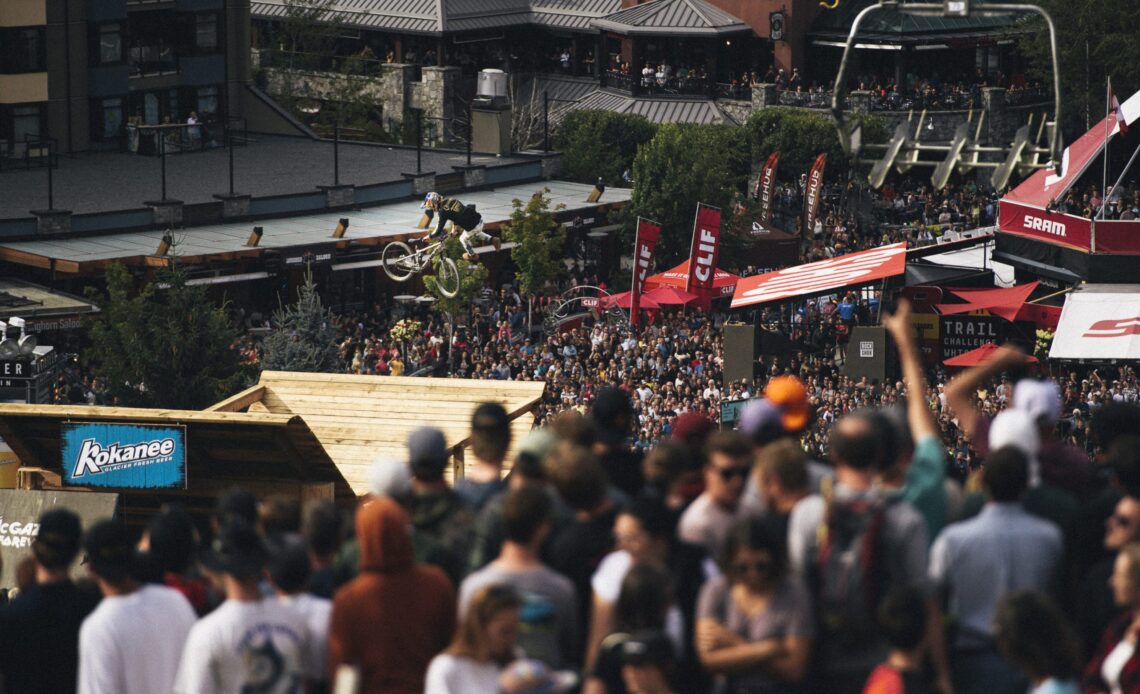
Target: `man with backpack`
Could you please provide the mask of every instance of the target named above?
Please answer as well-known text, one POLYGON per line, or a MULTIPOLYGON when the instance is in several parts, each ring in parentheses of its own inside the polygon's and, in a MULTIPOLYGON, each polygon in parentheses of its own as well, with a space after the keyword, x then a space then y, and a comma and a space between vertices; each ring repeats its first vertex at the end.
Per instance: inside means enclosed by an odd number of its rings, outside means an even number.
MULTIPOLYGON (((830 435, 831 462, 835 465, 835 482, 796 505, 789 520, 788 544, 790 564, 814 591, 819 619, 819 639, 813 671, 815 691, 842 694, 860 692, 863 683, 887 652, 887 644, 876 622, 876 611, 887 592, 907 588, 925 589, 928 553, 927 528, 922 516, 909 503, 880 489, 874 482, 883 465, 882 433, 871 413, 857 412, 838 420, 830 435)), ((940 685, 948 689, 949 678, 944 659, 936 661, 940 685)), ((931 620, 936 653, 942 653, 938 620, 931 620)), ((931 600, 929 608, 932 613, 937 609, 931 600)))

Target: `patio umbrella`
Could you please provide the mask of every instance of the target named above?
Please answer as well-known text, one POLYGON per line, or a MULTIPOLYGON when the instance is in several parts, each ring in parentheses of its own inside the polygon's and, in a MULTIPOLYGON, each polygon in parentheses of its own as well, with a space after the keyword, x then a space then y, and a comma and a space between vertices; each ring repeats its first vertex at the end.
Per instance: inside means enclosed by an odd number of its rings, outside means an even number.
MULTIPOLYGON (((943 365, 957 367, 970 367, 979 365, 988 362, 999 347, 993 343, 987 343, 975 349, 964 353, 943 361, 943 365)), ((1024 358, 1026 362, 1035 363, 1039 360, 1031 356, 1025 355, 1024 358)))
POLYGON ((642 295, 643 302, 647 299, 654 301, 660 305, 679 305, 683 306, 699 299, 697 295, 672 286, 664 285, 656 288, 642 295))
MULTIPOLYGON (((631 304, 631 292, 627 291, 618 294, 612 295, 606 298, 604 304, 605 307, 615 307, 629 309, 631 304)), ((661 304, 643 294, 640 300, 640 309, 659 309, 661 304)))

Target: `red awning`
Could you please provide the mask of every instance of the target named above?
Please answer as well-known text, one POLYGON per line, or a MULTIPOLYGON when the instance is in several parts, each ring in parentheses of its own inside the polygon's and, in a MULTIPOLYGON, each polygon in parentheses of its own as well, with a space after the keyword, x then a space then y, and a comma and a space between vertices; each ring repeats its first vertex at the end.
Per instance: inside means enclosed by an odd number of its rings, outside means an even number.
POLYGON ((977 290, 949 290, 955 295, 968 302, 964 304, 938 304, 937 309, 943 315, 950 315, 980 310, 986 310, 1009 321, 1015 320, 1019 312, 1032 292, 1038 285, 1037 280, 1020 286, 977 290))
MULTIPOLYGON (((687 260, 669 270, 646 278, 644 287, 647 291, 662 286, 670 286, 685 289, 687 285, 689 261, 687 260)), ((719 296, 730 296, 741 278, 718 268, 715 272, 713 282, 714 289, 719 296)))
POLYGON ((898 243, 849 254, 818 262, 795 266, 762 275, 744 278, 737 284, 731 307, 736 308, 800 296, 810 296, 822 294, 845 287, 865 284, 904 273, 906 264, 906 243, 898 243))
POLYGON ((644 294, 642 300, 649 299, 660 305, 686 305, 699 299, 698 295, 686 291, 677 287, 667 286, 660 286, 644 294))
MULTIPOLYGON (((604 304, 605 308, 614 307, 627 309, 631 308, 632 292, 626 291, 604 298, 604 304)), ((648 309, 659 309, 661 304, 644 294, 640 297, 639 308, 643 310, 648 309)))
MULTIPOLYGON (((943 365, 955 367, 968 367, 977 366, 986 363, 991 359, 993 354, 999 347, 993 343, 987 343, 979 347, 968 352, 963 353, 943 361, 943 365)), ((1035 357, 1025 355, 1025 361, 1033 363, 1038 361, 1035 357)))
POLYGON ((1062 311, 1062 307, 1048 305, 1027 303, 1023 305, 1017 315, 1017 320, 1031 321, 1035 323, 1037 328, 1055 331, 1058 327, 1062 311))

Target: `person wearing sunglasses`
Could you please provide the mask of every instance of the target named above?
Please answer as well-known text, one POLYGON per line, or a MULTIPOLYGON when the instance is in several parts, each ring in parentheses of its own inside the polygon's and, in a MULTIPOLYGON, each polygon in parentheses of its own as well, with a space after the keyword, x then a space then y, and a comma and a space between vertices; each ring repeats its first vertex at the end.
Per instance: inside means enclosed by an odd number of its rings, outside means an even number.
POLYGON ((706 445, 706 462, 704 470, 705 491, 693 501, 681 517, 678 526, 678 536, 684 541, 701 547, 712 556, 718 555, 729 532, 738 519, 745 516, 747 512, 741 504, 748 478, 752 470, 752 445, 750 440, 740 432, 723 431, 710 436, 706 445))
POLYGON ((809 661, 814 629, 810 595, 798 580, 788 574, 784 534, 774 525, 762 520, 746 519, 735 525, 727 537, 720 561, 722 575, 711 579, 702 588, 698 602, 695 641, 699 658, 706 670, 723 680, 723 691, 768 694, 787 694, 799 691, 809 661))

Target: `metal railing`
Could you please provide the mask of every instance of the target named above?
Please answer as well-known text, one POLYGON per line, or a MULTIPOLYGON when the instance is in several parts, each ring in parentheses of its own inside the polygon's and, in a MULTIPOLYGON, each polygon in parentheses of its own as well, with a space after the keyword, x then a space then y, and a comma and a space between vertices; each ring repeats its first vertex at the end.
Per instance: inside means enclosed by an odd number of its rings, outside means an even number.
POLYGON ((672 76, 668 77, 629 75, 614 71, 605 71, 602 76, 602 86, 627 92, 633 95, 672 95, 713 96, 716 91, 716 85, 710 79, 672 76))
POLYGON ((371 55, 363 55, 359 54, 346 56, 274 49, 264 49, 259 52, 260 67, 357 74, 374 76, 380 74, 385 61, 371 55))

